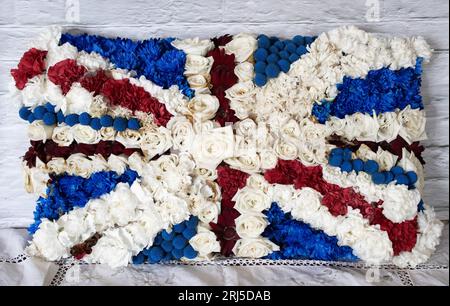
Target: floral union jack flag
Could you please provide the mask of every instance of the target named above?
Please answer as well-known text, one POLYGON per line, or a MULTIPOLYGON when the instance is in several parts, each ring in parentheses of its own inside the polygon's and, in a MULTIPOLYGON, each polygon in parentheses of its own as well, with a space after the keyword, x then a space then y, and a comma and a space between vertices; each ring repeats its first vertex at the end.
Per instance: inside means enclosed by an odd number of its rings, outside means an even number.
POLYGON ((316 36, 299 35, 289 38, 244 33, 205 39, 154 38, 135 40, 65 32, 58 28, 50 28, 33 42, 11 74, 14 81, 13 95, 20 105, 19 116, 26 122, 31 146, 22 159, 26 191, 38 196, 27 253, 52 261, 71 257, 90 263, 104 263, 116 267, 147 262, 209 260, 230 256, 251 258, 350 261, 363 261, 370 264, 393 263, 401 267, 417 265, 426 262, 438 244, 442 228, 433 211, 422 199, 424 184, 422 140, 426 139, 424 105, 420 94, 422 67, 433 53, 423 38, 391 38, 368 33, 351 26, 339 28, 316 36))

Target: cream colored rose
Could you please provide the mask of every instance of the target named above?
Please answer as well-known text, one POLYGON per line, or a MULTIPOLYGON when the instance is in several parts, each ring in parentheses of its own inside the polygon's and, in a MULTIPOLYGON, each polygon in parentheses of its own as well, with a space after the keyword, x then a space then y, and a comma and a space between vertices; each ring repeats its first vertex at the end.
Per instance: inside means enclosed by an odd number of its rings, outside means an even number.
POLYGON ((117 132, 115 139, 117 141, 124 145, 125 147, 130 148, 138 148, 140 147, 141 137, 141 132, 136 130, 126 129, 125 131, 117 132))
POLYGON ((140 146, 142 150, 148 159, 150 159, 157 155, 159 155, 169 150, 172 144, 170 133, 168 129, 161 126, 157 128, 150 128, 146 130, 142 131, 142 136, 140 146))
POLYGON ((239 239, 233 249, 233 253, 238 257, 255 258, 260 258, 264 257, 268 255, 274 251, 278 251, 280 247, 273 243, 269 240, 264 238, 256 238, 251 239, 239 239))
POLYGON ((112 127, 102 127, 99 131, 99 132, 101 139, 102 140, 107 141, 111 141, 115 140, 116 134, 117 134, 116 130, 112 127))
POLYGON ((252 81, 249 81, 245 82, 241 82, 237 83, 225 91, 226 97, 227 98, 231 101, 238 101, 242 103, 243 104, 254 105, 255 103, 255 96, 256 92, 254 83, 252 81))
POLYGON ((45 141, 52 138, 53 130, 54 132, 54 127, 52 126, 45 125, 42 120, 36 120, 28 126, 28 132, 27 130, 28 137, 30 140, 37 141, 45 141))
POLYGON ((399 134, 403 138, 410 144, 413 142, 428 139, 425 131, 426 121, 425 112, 421 110, 417 109, 411 109, 409 105, 408 107, 403 110, 399 113, 399 123, 401 124, 401 128, 399 134))
POLYGON ((308 166, 312 166, 317 164, 319 160, 322 160, 322 158, 325 154, 325 152, 318 151, 317 149, 309 144, 305 143, 300 143, 299 147, 298 148, 298 158, 303 164, 308 166), (321 154, 321 156, 316 156, 317 152, 321 154))
POLYGON ((174 40, 171 44, 176 48, 182 50, 187 54, 190 55, 194 55, 205 56, 210 50, 214 49, 214 44, 212 41, 208 40, 201 40, 197 37, 198 38, 190 38, 182 40, 176 39, 178 40, 174 40))
POLYGON ((198 94, 188 102, 188 106, 190 113, 195 120, 201 121, 205 121, 214 117, 219 107, 219 100, 215 96, 207 94, 198 94))
POLYGON ((190 87, 195 90, 196 95, 203 94, 210 94, 211 92, 209 88, 209 83, 205 76, 201 75, 192 75, 194 76, 189 76, 187 79, 188 82, 190 87))
POLYGON ((111 170, 121 175, 124 173, 128 166, 128 161, 126 157, 124 156, 118 156, 113 154, 111 155, 110 155, 107 162, 111 170))
POLYGON ((277 139, 275 142, 274 146, 274 150, 277 155, 280 159, 287 160, 293 160, 297 158, 298 154, 298 149, 296 145, 290 141, 288 140, 281 139, 277 139))
POLYGON ((235 75, 239 78, 239 82, 243 82, 252 81, 254 77, 254 68, 252 63, 248 62, 244 62, 237 65, 236 66, 234 70, 235 75))
POLYGON ((85 126, 80 124, 76 124, 72 129, 72 132, 74 139, 77 143, 88 144, 94 144, 99 142, 101 138, 100 137, 100 133, 89 126, 85 126))
POLYGON ((235 115, 238 119, 243 120, 244 120, 250 117, 252 110, 252 105, 249 104, 241 101, 239 100, 232 100, 229 105, 231 109, 235 112, 235 115))
POLYGON ((215 128, 210 130, 206 130, 195 135, 190 151, 198 167, 213 170, 224 160, 233 156, 234 146, 234 138, 233 131, 231 126, 228 126, 220 128, 215 128))
POLYGON ((232 200, 235 201, 235 209, 239 211, 242 214, 258 212, 262 212, 264 210, 269 208, 271 203, 270 197, 260 190, 246 186, 238 191, 235 195, 232 200))
POLYGON ((44 168, 44 165, 38 158, 36 162, 36 167, 30 168, 26 165, 26 162, 23 162, 23 169, 24 185, 26 192, 35 194, 41 196, 45 196, 47 187, 47 183, 50 178, 47 172, 44 168))
POLYGON ((185 66, 184 75, 188 76, 197 75, 201 75, 205 76, 209 74, 213 61, 213 57, 206 57, 198 55, 188 54, 186 57, 186 61, 185 66))
POLYGON ((356 130, 357 139, 361 141, 376 141, 379 128, 377 117, 364 114, 360 113, 356 113, 351 116, 352 121, 352 125, 356 130))
POLYGON ((89 108, 89 114, 93 117, 100 117, 108 113, 108 105, 102 95, 98 95, 94 97, 93 98, 92 102, 89 108))
POLYGON ((206 224, 208 224, 211 222, 217 223, 218 216, 220 212, 219 210, 219 206, 215 203, 209 202, 210 201, 206 202, 205 203, 202 208, 197 215, 200 221, 201 221, 206 224))
POLYGON ((377 142, 385 141, 390 142, 397 138, 401 127, 398 121, 398 115, 394 112, 387 112, 378 115, 377 119, 378 119, 379 128, 377 136, 377 142))
POLYGON ((242 33, 237 35, 233 36, 233 40, 226 44, 224 48, 227 54, 235 54, 235 61, 241 63, 249 59, 257 47, 257 41, 255 37, 251 35, 242 33))
POLYGON ((398 158, 397 156, 389 152, 384 150, 379 147, 377 152, 376 154, 377 158, 375 159, 378 163, 380 167, 380 170, 387 171, 388 171, 393 167, 395 166, 398 158))
POLYGON ((270 149, 264 149, 266 150, 262 150, 259 154, 261 163, 261 169, 267 170, 268 169, 274 169, 278 161, 278 159, 277 155, 274 150, 270 149))
POLYGON ((300 127, 298 123, 294 119, 290 119, 287 123, 282 126, 280 130, 281 136, 290 139, 288 138, 296 139, 300 137, 301 133, 300 127))
POLYGON ((347 120, 345 119, 341 119, 337 117, 332 117, 328 120, 327 120, 325 124, 331 134, 335 134, 339 136, 344 136, 345 138, 347 120))
POLYGON ((234 124, 234 129, 236 130, 236 134, 238 135, 245 136, 252 136, 250 137, 256 136, 257 126, 255 122, 251 119, 244 119, 246 120, 239 121, 234 124))
POLYGON ((101 154, 95 154, 91 156, 88 157, 91 159, 92 163, 92 171, 94 172, 107 171, 109 168, 108 162, 105 159, 101 154))
POLYGON ((59 126, 55 127, 53 131, 52 140, 61 146, 69 146, 74 140, 74 139, 71 127, 63 125, 64 126, 59 126))
POLYGON ((248 154, 244 154, 237 157, 230 158, 225 160, 225 162, 231 166, 231 167, 247 173, 255 173, 259 171, 261 167, 261 163, 259 155, 255 153, 250 153, 248 154))
POLYGON ((253 214, 243 214, 239 216, 239 217, 235 219, 236 227, 236 231, 240 238, 256 238, 261 235, 264 231, 268 224, 264 214, 260 213, 255 213, 253 214))
POLYGON ((67 167, 65 159, 60 157, 56 157, 47 162, 47 168, 49 172, 50 173, 54 173, 58 175, 62 174, 65 172, 66 172, 67 167))
POLYGON ((197 229, 197 234, 189 240, 189 244, 197 251, 199 256, 206 257, 212 253, 220 252, 220 245, 215 234, 211 231, 203 227, 199 226, 197 229))
POLYGON ((66 114, 74 114, 72 113, 80 114, 85 111, 89 109, 93 101, 93 93, 91 93, 81 86, 80 83, 74 83, 69 91, 66 95, 67 110, 66 114))
POLYGON ((194 175, 200 177, 201 177, 206 180, 213 181, 217 179, 217 170, 215 169, 208 169, 197 167, 195 167, 194 170, 194 175))
POLYGON ((67 172, 72 175, 75 175, 80 176, 84 178, 88 178, 93 172, 93 168, 92 161, 85 155, 81 153, 77 153, 70 155, 68 159, 66 160, 67 166, 67 172))
POLYGON ((367 145, 363 144, 362 144, 356 152, 356 156, 361 159, 364 160, 376 160, 377 158, 377 154, 370 149, 367 145))
POLYGON ((271 186, 266 180, 263 175, 259 174, 253 174, 248 177, 247 182, 246 182, 248 187, 254 188, 262 191, 270 196, 271 192, 271 186))

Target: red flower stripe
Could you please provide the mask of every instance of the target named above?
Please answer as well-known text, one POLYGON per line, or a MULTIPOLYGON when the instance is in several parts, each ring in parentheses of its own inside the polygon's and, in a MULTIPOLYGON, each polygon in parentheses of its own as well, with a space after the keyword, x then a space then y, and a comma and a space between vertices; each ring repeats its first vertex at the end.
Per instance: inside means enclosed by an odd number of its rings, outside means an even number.
POLYGON ((266 171, 264 175, 268 182, 287 185, 294 184, 295 188, 300 189, 305 187, 309 187, 315 189, 323 195, 322 204, 325 205, 333 216, 346 215, 348 211, 348 207, 355 209, 359 209, 364 218, 368 219, 371 225, 380 225, 381 230, 386 231, 393 245, 394 256, 404 251, 408 252, 412 250, 416 243, 417 230, 418 226, 416 219, 399 223, 394 223, 386 218, 382 213, 381 202, 375 203, 368 203, 363 196, 356 192, 351 188, 343 188, 337 185, 326 182, 323 178, 322 173, 322 166, 317 166, 309 167, 305 166, 298 161, 291 161, 279 160, 277 166, 273 169, 266 171))
POLYGON ((225 96, 225 91, 238 82, 238 77, 234 74, 235 64, 235 58, 234 54, 226 54, 224 50, 217 47, 227 42, 230 38, 230 36, 225 35, 214 40, 216 48, 210 51, 206 56, 212 56, 214 60, 210 73, 211 77, 211 83, 212 87, 211 90, 212 94, 218 98, 219 102, 219 108, 216 114, 215 120, 221 124, 224 127, 226 122, 237 122, 239 119, 235 116, 235 112, 230 108, 229 103, 230 102, 225 96))
POLYGON ((142 154, 141 149, 134 149, 126 148, 121 143, 114 141, 101 141, 96 144, 79 144, 75 142, 68 146, 60 146, 52 140, 47 140, 46 142, 40 141, 31 141, 31 146, 26 153, 23 159, 30 168, 36 166, 36 160, 37 156, 42 162, 46 163, 53 158, 60 157, 66 159, 71 155, 77 153, 82 153, 88 156, 90 155, 99 154, 106 158, 108 158, 111 154, 118 155, 125 154, 123 155, 129 156, 136 152, 142 154))
POLYGON ((218 176, 217 182, 220 187, 222 192, 221 211, 217 223, 210 223, 211 229, 216 235, 221 247, 221 254, 225 256, 229 256, 232 254, 232 250, 238 239, 240 239, 235 229, 235 220, 240 214, 234 207, 235 203, 232 199, 239 189, 245 187, 248 176, 249 175, 238 170, 232 169, 228 166, 219 166, 217 170, 218 176))
POLYGON ((47 51, 40 50, 33 48, 25 52, 18 65, 18 69, 12 69, 10 74, 14 77, 16 87, 20 90, 24 89, 25 86, 29 79, 41 74, 45 71, 46 67, 45 62, 47 51))

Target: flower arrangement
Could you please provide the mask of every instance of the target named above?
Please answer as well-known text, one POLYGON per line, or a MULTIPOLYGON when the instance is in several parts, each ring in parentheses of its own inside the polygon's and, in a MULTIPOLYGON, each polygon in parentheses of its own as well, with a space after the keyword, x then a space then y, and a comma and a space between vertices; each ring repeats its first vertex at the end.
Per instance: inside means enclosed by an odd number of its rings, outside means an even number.
POLYGON ((11 73, 14 81, 13 97, 20 103, 19 116, 28 123, 28 136, 32 144, 22 159, 26 190, 38 195, 33 224, 28 228, 32 237, 26 252, 51 261, 71 257, 90 263, 104 263, 113 267, 173 260, 213 260, 221 256, 277 259, 300 259, 362 261, 372 264, 391 262, 401 267, 418 265, 426 261, 437 246, 443 225, 422 199, 424 185, 422 140, 426 139, 424 106, 420 94, 422 67, 431 57, 431 49, 422 38, 383 38, 352 27, 342 27, 317 36, 296 36, 290 39, 248 34, 226 35, 209 39, 186 39, 164 38, 138 41, 84 34, 74 35, 52 27, 34 42, 11 73))

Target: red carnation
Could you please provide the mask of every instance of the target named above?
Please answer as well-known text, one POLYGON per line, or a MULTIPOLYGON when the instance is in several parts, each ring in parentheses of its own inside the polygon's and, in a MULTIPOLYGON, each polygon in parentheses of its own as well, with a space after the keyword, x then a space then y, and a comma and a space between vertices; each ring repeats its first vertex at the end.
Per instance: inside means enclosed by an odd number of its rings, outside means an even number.
MULTIPOLYGON (((241 188, 245 187, 247 179, 249 175, 248 174, 238 170, 230 168, 229 166, 219 166, 217 170, 218 177, 217 180, 218 185, 221 187, 222 199, 225 200, 226 204, 231 204, 231 200, 237 192, 241 188)), ((231 205, 234 206, 234 204, 231 205)))
POLYGON ((49 80, 55 84, 60 86, 62 90, 63 94, 67 94, 71 87, 73 83, 79 81, 84 75, 87 71, 85 67, 77 65, 76 61, 72 59, 68 59, 61 61, 49 68, 48 72, 48 76, 49 80))
POLYGON ((88 74, 81 78, 80 82, 81 86, 90 92, 94 93, 94 95, 96 95, 100 94, 102 88, 105 82, 109 80, 109 78, 103 70, 99 70, 94 74, 88 74))
POLYGON ((30 79, 40 74, 45 71, 45 59, 48 51, 39 50, 35 48, 33 48, 25 52, 18 65, 18 69, 12 69, 11 74, 15 80, 16 86, 19 90, 23 89, 28 81, 30 79))

